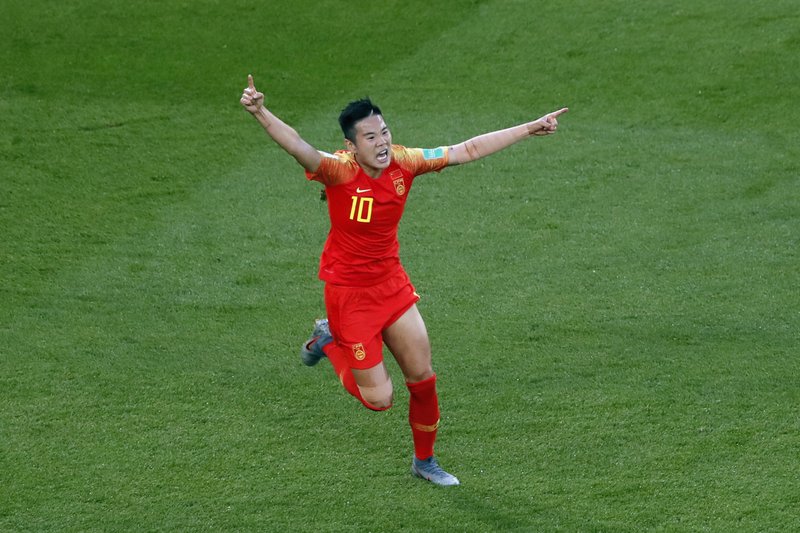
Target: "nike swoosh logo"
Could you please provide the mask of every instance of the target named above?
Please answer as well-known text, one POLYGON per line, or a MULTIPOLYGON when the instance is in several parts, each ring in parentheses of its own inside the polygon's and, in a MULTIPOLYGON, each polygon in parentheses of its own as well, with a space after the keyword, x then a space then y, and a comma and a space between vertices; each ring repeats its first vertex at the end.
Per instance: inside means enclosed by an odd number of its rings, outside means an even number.
POLYGON ((362 193, 371 191, 373 189, 365 189, 357 188, 356 191, 358 193, 362 193))

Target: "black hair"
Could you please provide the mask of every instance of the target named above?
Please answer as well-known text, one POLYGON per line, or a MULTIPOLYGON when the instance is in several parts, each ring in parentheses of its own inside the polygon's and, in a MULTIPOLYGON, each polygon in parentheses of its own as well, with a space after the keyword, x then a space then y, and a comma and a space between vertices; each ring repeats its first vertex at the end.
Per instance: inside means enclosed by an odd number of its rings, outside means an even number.
POLYGON ((380 108, 374 104, 368 97, 362 99, 350 102, 342 111, 339 116, 339 123, 345 137, 355 143, 355 124, 361 120, 372 115, 382 115, 380 108))

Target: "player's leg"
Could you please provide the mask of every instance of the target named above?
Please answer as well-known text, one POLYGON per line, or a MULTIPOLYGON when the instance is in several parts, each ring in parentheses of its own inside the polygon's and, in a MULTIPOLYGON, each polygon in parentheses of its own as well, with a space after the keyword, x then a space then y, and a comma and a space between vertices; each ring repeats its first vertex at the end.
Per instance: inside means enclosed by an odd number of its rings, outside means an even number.
MULTIPOLYGON (((353 361, 353 350, 352 346, 333 341, 321 347, 331 363, 337 376, 346 390, 366 407, 375 411, 381 411, 389 409, 392 405, 393 397, 393 386, 387 369, 381 358, 374 359, 370 368, 353 368, 354 364, 361 366, 358 361, 353 361)), ((373 351, 382 349, 382 343, 379 337, 361 349, 373 351)))
POLYGON ((426 459, 433 455, 433 449, 438 429, 440 413, 436 388, 436 377, 432 369, 430 344, 424 323, 416 305, 412 306, 383 332, 384 341, 394 356, 404 375, 410 395, 409 406, 409 422, 411 426, 414 443, 415 455, 418 459, 426 459))
POLYGON ((336 373, 345 389, 370 409, 378 411, 385 410, 391 407, 393 398, 393 388, 390 377, 381 357, 371 359, 379 362, 368 369, 352 369, 350 361, 354 356, 354 352, 366 354, 366 350, 381 352, 382 348, 382 342, 380 335, 365 347, 354 351, 352 347, 339 345, 334 341, 327 319, 320 319, 315 322, 315 326, 310 338, 301 347, 300 355, 302 362, 308 366, 315 366, 323 357, 328 357, 336 373))
POLYGON ((434 376, 430 343, 426 327, 416 305, 412 304, 399 318, 383 331, 383 340, 394 356, 404 375, 406 382, 411 383, 421 382, 434 376))
POLYGON ((342 287, 325 284, 325 302, 328 318, 316 322, 311 338, 301 349, 301 358, 306 365, 312 366, 325 356, 329 359, 339 380, 347 391, 369 409, 381 411, 391 407, 393 394, 392 385, 387 369, 383 363, 380 314, 363 305, 367 289, 342 287))
POLYGON ((406 379, 406 385, 410 393, 409 408, 409 418, 414 444, 414 457, 412 461, 412 473, 440 485, 459 485, 459 480, 441 469, 435 459, 433 450, 439 426, 440 416, 435 374, 433 370, 430 343, 424 322, 415 303, 383 332, 384 341, 396 359, 406 379))

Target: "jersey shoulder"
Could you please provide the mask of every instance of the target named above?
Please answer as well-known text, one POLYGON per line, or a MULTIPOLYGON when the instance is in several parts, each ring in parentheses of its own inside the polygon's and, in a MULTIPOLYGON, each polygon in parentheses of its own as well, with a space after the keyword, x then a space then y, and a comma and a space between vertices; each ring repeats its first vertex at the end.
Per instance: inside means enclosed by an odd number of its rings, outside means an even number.
POLYGON ((320 151, 322 156, 319 168, 314 173, 306 172, 306 176, 310 180, 318 181, 326 185, 336 185, 348 182, 354 179, 360 168, 353 153, 347 150, 338 150, 332 154, 320 151))

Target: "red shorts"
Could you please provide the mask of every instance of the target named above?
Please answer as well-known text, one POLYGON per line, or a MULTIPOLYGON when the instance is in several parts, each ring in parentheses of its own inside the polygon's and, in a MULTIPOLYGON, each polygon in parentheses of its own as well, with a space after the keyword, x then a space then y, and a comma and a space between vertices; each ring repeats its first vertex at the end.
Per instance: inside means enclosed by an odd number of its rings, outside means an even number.
POLYGON ((395 322, 420 299, 405 271, 400 269, 397 274, 376 285, 368 287, 348 287, 326 283, 324 292, 326 309, 331 332, 335 342, 347 359, 351 368, 360 369, 370 368, 383 361, 383 342, 382 331, 395 322))

